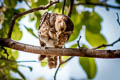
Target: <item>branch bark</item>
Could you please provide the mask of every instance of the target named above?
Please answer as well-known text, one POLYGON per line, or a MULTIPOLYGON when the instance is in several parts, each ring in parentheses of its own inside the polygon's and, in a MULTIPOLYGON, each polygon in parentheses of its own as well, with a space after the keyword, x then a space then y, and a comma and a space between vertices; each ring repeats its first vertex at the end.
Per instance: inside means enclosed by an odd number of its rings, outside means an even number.
POLYGON ((7 39, 0 38, 0 45, 6 47, 22 51, 27 52, 33 53, 36 54, 48 55, 55 56, 76 56, 87 57, 102 58, 120 58, 120 49, 118 50, 98 50, 94 49, 82 48, 42 48, 38 46, 36 46, 25 44, 11 40, 12 39, 9 39, 5 38, 7 39))

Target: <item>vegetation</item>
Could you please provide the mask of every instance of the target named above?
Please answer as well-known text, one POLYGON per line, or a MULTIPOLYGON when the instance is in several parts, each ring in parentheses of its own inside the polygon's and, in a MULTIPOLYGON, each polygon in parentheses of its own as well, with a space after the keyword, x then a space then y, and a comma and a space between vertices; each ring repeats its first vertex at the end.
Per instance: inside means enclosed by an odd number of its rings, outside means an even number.
MULTIPOLYGON (((105 37, 101 32, 102 28, 102 26, 101 24, 103 20, 101 16, 96 12, 95 8, 98 6, 104 7, 108 12, 109 10, 109 8, 120 9, 120 1, 118 0, 114 0, 117 5, 118 3, 118 6, 113 6, 113 4, 108 4, 106 3, 110 0, 75 0, 75 4, 71 7, 73 7, 71 17, 72 22, 73 20, 74 25, 74 29, 73 33, 70 38, 68 42, 74 42, 74 44, 70 47, 73 48, 77 48, 78 46, 75 40, 78 40, 80 33, 83 29, 83 25, 85 28, 85 37, 86 41, 90 44, 91 47, 96 47, 103 44, 107 44, 107 41, 105 37), (80 5, 86 8, 81 11, 78 11, 79 5, 80 5)), ((26 7, 27 7, 30 9, 36 8, 47 4, 49 3, 49 0, 1 0, 0 3, 0 38, 7 38, 8 36, 8 31, 9 33, 12 17, 19 13, 21 13, 28 10, 26 7), (19 8, 18 4, 25 4, 24 8, 19 8), (17 9, 16 7, 17 5, 17 9)), ((2 46, 0 48, 0 79, 5 80, 21 80, 17 78, 15 78, 11 75, 11 71, 16 73, 20 75, 21 77, 21 79, 26 79, 24 75, 19 71, 18 66, 22 66, 17 64, 17 61, 16 61, 19 55, 17 54, 19 54, 17 50, 13 50, 13 49, 2 46)), ((38 35, 34 33, 33 29, 36 29, 37 32, 40 20, 40 19, 42 15, 45 11, 50 11, 62 14, 63 1, 61 1, 54 6, 52 5, 47 9, 43 11, 36 11, 30 14, 26 14, 30 16, 29 17, 30 22, 36 21, 35 22, 35 27, 33 28, 29 28, 29 26, 25 25, 24 26, 27 31, 33 36, 38 39, 38 35)), ((88 78, 88 79, 92 79, 96 76, 97 68, 96 64, 95 59, 91 58, 87 58, 79 57, 79 63, 82 67, 84 71, 85 71, 88 78)), ((21 40, 22 36, 23 36, 23 32, 20 28, 20 23, 18 22, 26 16, 22 16, 17 19, 13 29, 11 38, 14 40, 18 41, 21 40)), ((70 0, 68 0, 66 1, 65 10, 65 15, 67 15, 69 13, 68 8, 69 10, 70 0)), ((84 43, 80 45, 83 47, 90 48, 87 44, 84 43)), ((41 64, 43 67, 47 65, 45 63, 41 63, 41 64)), ((65 57, 62 58, 65 60, 66 60, 70 57, 65 57)), ((33 69, 31 67, 27 67, 31 70, 33 69)), ((99 49, 103 49, 105 48, 101 48, 99 49)))

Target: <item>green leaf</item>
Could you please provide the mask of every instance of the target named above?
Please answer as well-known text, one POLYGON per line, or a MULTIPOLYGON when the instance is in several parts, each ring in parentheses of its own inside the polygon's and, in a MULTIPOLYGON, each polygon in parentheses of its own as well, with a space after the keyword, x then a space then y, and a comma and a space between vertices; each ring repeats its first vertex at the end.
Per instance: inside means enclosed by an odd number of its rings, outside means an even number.
POLYGON ((43 59, 40 63, 42 67, 45 67, 47 64, 47 59, 45 59, 47 58, 43 59))
POLYGON ((86 39, 92 47, 95 47, 103 44, 107 44, 107 42, 104 36, 100 33, 96 34, 91 32, 87 30, 86 29, 85 34, 86 39))
POLYGON ((16 6, 17 2, 17 0, 12 1, 14 0, 3 0, 5 4, 8 8, 14 8, 16 6))
POLYGON ((12 34, 12 39, 15 40, 20 40, 22 37, 22 32, 19 27, 19 24, 17 22, 14 26, 14 28, 12 34))
POLYGON ((81 65, 88 77, 88 79, 92 79, 96 76, 97 70, 97 68, 94 58, 87 58, 79 57, 79 64, 81 65))
MULTIPOLYGON (((71 57, 72 56, 63 56, 62 59, 62 61, 65 61, 71 57)), ((61 65, 60 68, 64 67, 66 64, 67 63, 65 63, 61 65)))
POLYGON ((83 43, 82 47, 88 48, 88 46, 84 44, 83 43))
MULTIPOLYGON (((99 0, 76 0, 80 3, 99 3, 99 0)), ((85 7, 94 8, 96 6, 94 5, 82 5, 85 7)))
POLYGON ((73 15, 71 17, 72 21, 74 25, 74 29, 72 34, 69 39, 69 42, 74 41, 79 35, 80 31, 82 28, 82 24, 81 19, 78 13, 74 7, 73 11, 73 15))
POLYGON ((25 80, 26 80, 25 76, 17 69, 15 68, 9 67, 13 72, 17 73, 25 80))
POLYGON ((18 9, 20 13, 25 11, 27 9, 23 8, 20 8, 18 9))
POLYGON ((32 28, 29 28, 24 25, 25 29, 31 34, 35 37, 38 38, 38 36, 34 33, 32 28))
POLYGON ((29 71, 31 71, 34 69, 30 66, 27 67, 31 70, 29 71))
POLYGON ((77 48, 78 44, 76 43, 71 46, 69 47, 72 48, 77 48))
POLYGON ((40 23, 41 14, 39 12, 35 12, 34 14, 36 18, 36 25, 35 23, 36 26, 37 31, 40 23))
MULTIPOLYGON (((37 1, 33 0, 29 0, 30 4, 31 2, 31 7, 35 7, 34 8, 39 6, 44 5, 48 3, 48 0, 43 0, 45 1, 41 0, 35 0, 37 1)), ((26 1, 27 1, 28 0, 26 0, 26 1)))
POLYGON ((101 29, 101 26, 102 18, 99 16, 100 15, 95 12, 83 11, 80 15, 83 25, 85 25, 87 30, 88 30, 94 33, 99 33, 101 29))

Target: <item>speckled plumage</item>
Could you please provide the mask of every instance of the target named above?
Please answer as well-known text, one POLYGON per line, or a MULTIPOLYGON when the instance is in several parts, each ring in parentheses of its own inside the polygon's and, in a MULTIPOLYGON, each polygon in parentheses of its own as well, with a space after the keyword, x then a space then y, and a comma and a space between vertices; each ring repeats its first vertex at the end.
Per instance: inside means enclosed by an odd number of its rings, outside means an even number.
MULTIPOLYGON (((60 48, 64 48, 64 46, 65 42, 70 38, 68 37, 72 34, 73 28, 73 24, 69 17, 61 14, 51 13, 44 13, 44 14, 41 19, 38 32, 40 44, 41 47, 49 47, 60 48)), ((55 68, 57 65, 57 56, 47 56, 48 59, 48 64, 49 68, 55 68)), ((41 61, 42 60, 46 57, 45 55, 44 55, 42 55, 39 57, 41 61)))

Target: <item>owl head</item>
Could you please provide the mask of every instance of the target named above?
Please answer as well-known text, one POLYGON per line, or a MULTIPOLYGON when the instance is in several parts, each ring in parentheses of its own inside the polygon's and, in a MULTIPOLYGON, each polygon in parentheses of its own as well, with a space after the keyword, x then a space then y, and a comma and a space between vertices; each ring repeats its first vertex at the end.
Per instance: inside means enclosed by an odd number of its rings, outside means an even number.
POLYGON ((66 22, 66 17, 63 15, 58 14, 56 17, 55 25, 55 29, 56 29, 58 35, 62 34, 64 31, 65 33, 65 31, 67 27, 66 23, 65 20, 66 22))
POLYGON ((67 31, 73 31, 73 28, 74 26, 72 22, 69 17, 61 14, 57 14, 56 17, 55 23, 55 27, 57 34, 57 35, 61 35, 63 33, 67 31))

